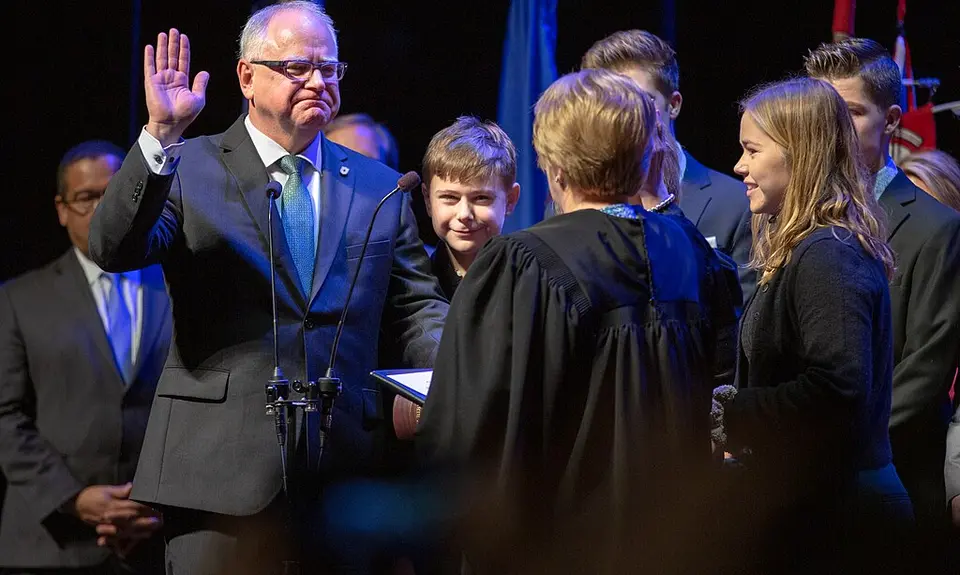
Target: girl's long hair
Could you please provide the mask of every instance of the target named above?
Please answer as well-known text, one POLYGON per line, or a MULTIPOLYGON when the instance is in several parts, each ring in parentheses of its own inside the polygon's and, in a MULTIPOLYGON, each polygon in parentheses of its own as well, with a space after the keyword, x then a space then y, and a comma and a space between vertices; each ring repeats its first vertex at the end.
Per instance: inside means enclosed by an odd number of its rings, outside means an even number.
POLYGON ((886 241, 886 219, 869 185, 870 180, 860 162, 857 136, 845 102, 827 82, 810 78, 797 78, 758 88, 741 103, 743 113, 749 115, 763 131, 782 148, 791 173, 781 208, 775 215, 757 214, 753 215, 753 251, 750 265, 761 273, 760 284, 768 282, 776 271, 788 262, 792 251, 803 239, 820 227, 835 226, 849 231, 870 255, 883 263, 889 280, 894 273, 894 256, 886 241))

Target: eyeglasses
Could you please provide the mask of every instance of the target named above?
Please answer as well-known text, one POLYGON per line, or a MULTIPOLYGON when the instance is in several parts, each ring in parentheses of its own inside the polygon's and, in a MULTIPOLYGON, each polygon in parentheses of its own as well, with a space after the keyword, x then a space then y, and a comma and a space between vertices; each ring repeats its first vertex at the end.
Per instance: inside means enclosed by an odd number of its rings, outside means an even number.
POLYGON ((310 61, 298 60, 267 61, 261 60, 255 60, 250 63, 266 66, 281 73, 294 82, 307 82, 312 76, 314 69, 320 69, 321 77, 325 80, 341 80, 344 76, 347 64, 343 62, 328 61, 315 63, 310 61))
POLYGON ((104 192, 91 192, 78 194, 73 200, 65 200, 62 196, 58 198, 58 202, 64 204, 68 209, 81 216, 85 216, 91 213, 98 205, 102 199, 104 192))

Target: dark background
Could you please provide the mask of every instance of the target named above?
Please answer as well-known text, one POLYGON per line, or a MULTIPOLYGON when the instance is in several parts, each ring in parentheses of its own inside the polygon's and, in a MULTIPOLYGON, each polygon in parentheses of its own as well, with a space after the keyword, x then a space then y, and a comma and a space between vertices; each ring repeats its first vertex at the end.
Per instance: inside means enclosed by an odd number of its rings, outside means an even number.
MULTIPOLYGON (((250 9, 251 1, 116 0, 59 4, 18 0, 4 10, 7 52, 4 59, 2 89, 8 112, 0 148, 4 162, 5 199, 0 210, 0 282, 55 258, 70 244, 54 213, 55 168, 67 148, 85 139, 104 138, 128 147, 147 118, 142 98, 142 46, 155 41, 156 33, 174 26, 190 35, 193 51, 192 71, 206 70, 211 73, 207 106, 186 136, 220 132, 227 128, 242 110, 235 72, 236 40, 250 9)), ((805 51, 830 38, 833 0, 745 0, 725 3, 687 0, 655 0, 626 3, 579 0, 558 0, 557 66, 561 74, 575 69, 583 52, 596 40, 618 29, 644 28, 669 38, 669 13, 673 12, 684 105, 677 129, 679 139, 703 163, 729 174, 739 154, 737 101, 751 86, 799 72, 805 51)), ((401 169, 419 169, 420 157, 431 135, 463 113, 495 119, 508 0, 485 0, 480 2, 329 0, 325 3, 339 30, 341 59, 350 64, 342 86, 342 113, 363 111, 386 123, 399 141, 401 169)), ((959 2, 952 0, 909 0, 906 26, 917 77, 940 77, 939 103, 960 99, 959 2)), ((896 0, 858 2, 856 32, 892 48, 896 33, 896 0)), ((950 113, 940 113, 937 120, 939 147, 960 156, 960 123, 950 113)))

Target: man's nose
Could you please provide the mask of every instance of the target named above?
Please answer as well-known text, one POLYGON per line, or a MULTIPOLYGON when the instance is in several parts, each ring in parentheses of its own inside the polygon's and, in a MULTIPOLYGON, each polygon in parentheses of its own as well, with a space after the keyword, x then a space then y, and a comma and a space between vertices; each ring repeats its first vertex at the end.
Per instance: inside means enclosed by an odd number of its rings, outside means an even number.
POLYGON ((325 82, 322 76, 320 69, 315 67, 312 71, 309 77, 305 83, 304 81, 304 86, 312 89, 321 90, 325 89, 325 82))

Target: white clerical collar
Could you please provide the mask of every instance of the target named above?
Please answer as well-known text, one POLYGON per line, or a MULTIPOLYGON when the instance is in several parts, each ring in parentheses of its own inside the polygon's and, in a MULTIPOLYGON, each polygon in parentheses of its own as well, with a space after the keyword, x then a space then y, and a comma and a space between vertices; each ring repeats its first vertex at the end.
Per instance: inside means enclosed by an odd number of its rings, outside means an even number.
MULTIPOLYGON (((244 120, 244 124, 258 153, 265 167, 268 168, 290 153, 255 127, 248 114, 244 120)), ((320 150, 321 137, 319 133, 303 152, 295 155, 304 159, 319 172, 322 165, 322 154, 320 150)))

